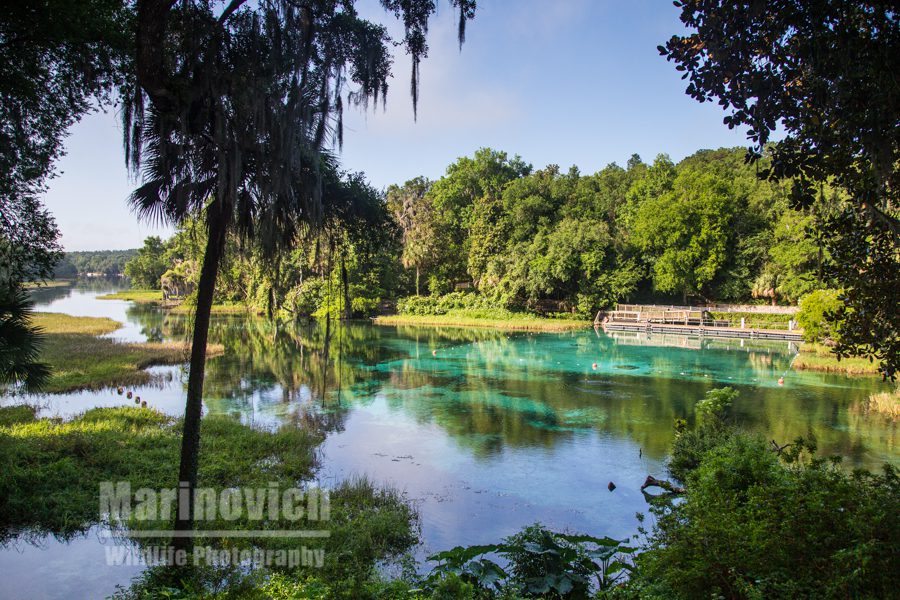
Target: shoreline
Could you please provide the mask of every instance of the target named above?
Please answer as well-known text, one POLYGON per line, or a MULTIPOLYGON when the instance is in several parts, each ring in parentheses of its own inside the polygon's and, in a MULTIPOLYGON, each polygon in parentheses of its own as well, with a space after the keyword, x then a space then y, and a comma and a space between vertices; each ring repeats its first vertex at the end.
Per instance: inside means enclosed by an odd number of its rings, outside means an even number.
POLYGON ((464 328, 472 327, 513 331, 529 331, 560 332, 591 328, 593 324, 588 320, 576 320, 552 319, 537 317, 528 317, 508 319, 488 319, 473 317, 446 315, 390 315, 372 318, 372 324, 380 326, 438 326, 464 328))

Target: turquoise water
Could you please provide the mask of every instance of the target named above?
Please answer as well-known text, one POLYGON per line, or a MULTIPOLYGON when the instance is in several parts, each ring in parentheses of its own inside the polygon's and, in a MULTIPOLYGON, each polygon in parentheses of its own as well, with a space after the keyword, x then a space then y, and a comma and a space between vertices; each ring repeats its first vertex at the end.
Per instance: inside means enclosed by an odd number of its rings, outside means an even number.
MULTIPOLYGON (((212 341, 225 344, 225 355, 209 360, 205 399, 206 412, 234 414, 246 422, 269 426, 287 422, 328 432, 321 449, 320 478, 325 485, 358 473, 398 488, 420 509, 423 543, 419 556, 456 545, 492 542, 536 521, 555 527, 623 538, 636 532, 635 512, 647 510, 639 486, 648 474, 663 478, 675 418, 693 419, 693 405, 711 388, 729 385, 741 391, 733 410, 740 425, 783 443, 799 435, 815 434, 822 452, 840 454, 850 466, 875 467, 886 461, 898 463, 896 426, 860 415, 854 407, 872 392, 885 388, 877 378, 849 378, 788 370, 797 346, 787 342, 745 341, 634 334, 609 335, 591 329, 559 334, 503 333, 491 330, 373 326, 367 323, 333 324, 327 356, 323 326, 280 326, 244 316, 216 317, 211 330, 212 341)), ((88 536, 67 546, 45 538, 43 548, 26 545, 0 551, 0 568, 28 590, 70 589, 79 564, 92 571, 86 588, 107 594, 116 583, 126 584, 133 574, 119 567, 97 568, 97 544, 88 536), (43 567, 52 556, 56 568, 43 567)), ((37 297, 43 310, 111 317, 127 324, 112 336, 128 339, 180 339, 187 335, 189 320, 125 302, 96 300, 97 290, 44 290, 37 297)), ((156 381, 137 392, 154 407, 176 415, 183 409, 184 367, 152 368, 156 381)), ((31 397, 45 414, 72 415, 91 407, 128 403, 113 391, 31 397)))

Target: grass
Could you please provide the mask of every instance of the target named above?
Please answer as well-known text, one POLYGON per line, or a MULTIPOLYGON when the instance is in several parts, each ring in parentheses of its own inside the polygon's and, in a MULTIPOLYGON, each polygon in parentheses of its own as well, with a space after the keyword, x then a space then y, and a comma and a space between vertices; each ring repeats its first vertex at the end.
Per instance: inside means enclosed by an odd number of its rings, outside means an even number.
POLYGON ((378 325, 415 325, 461 327, 481 327, 515 331, 565 331, 590 327, 593 323, 587 320, 546 318, 522 314, 515 314, 509 317, 495 318, 480 315, 475 311, 468 311, 460 310, 441 315, 397 315, 376 317, 373 322, 378 325))
POLYGON ((42 330, 44 334, 52 335, 63 334, 82 334, 94 336, 110 333, 120 328, 123 324, 112 319, 104 317, 79 317, 61 313, 35 312, 32 317, 32 322, 42 330))
MULTIPOLYGON (((51 367, 51 375, 42 392, 57 393, 88 389, 100 389, 118 386, 134 386, 148 383, 152 376, 144 370, 149 366, 169 364, 179 364, 187 361, 188 347, 185 343, 166 342, 160 343, 125 343, 95 336, 115 331, 121 324, 109 318, 79 317, 56 313, 34 313, 33 322, 42 329, 44 336, 40 359, 51 367)), ((223 346, 209 345, 208 357, 223 353, 223 346)))
POLYGON ((868 415, 876 415, 886 418, 891 421, 896 421, 900 420, 900 387, 891 392, 874 393, 866 400, 853 407, 860 413, 868 415))
MULTIPOLYGON (((152 409, 131 407, 95 408, 67 422, 54 418, 36 418, 34 408, 27 406, 0 407, 0 459, 5 466, 0 477, 0 540, 23 531, 47 532, 66 537, 99 522, 99 483, 105 481, 128 481, 133 489, 144 487, 157 489, 176 486, 181 438, 181 422, 152 409)), ((306 430, 290 427, 271 432, 248 427, 231 418, 210 416, 202 421, 203 451, 199 477, 200 485, 228 487, 233 486, 265 485, 271 480, 292 482, 311 477, 316 465, 314 451, 321 438, 306 430)))
POLYGON ((159 304, 163 303, 163 296, 161 290, 152 290, 130 289, 104 295, 98 296, 98 299, 107 300, 124 300, 134 302, 140 304, 159 304))
POLYGON ((832 353, 830 348, 822 344, 814 343, 803 343, 800 349, 800 353, 793 362, 793 368, 800 370, 808 370, 843 374, 848 375, 881 375, 878 363, 861 357, 848 357, 840 359, 832 353))
MULTIPOLYGON (((131 407, 95 408, 70 420, 38 417, 31 406, 0 407, 0 461, 5 465, 0 474, 0 543, 23 534, 37 537, 50 534, 67 539, 101 522, 99 492, 101 482, 129 482, 132 494, 143 487, 158 491, 177 487, 182 421, 151 409, 131 407)), ((379 585, 376 566, 395 559, 417 542, 417 513, 396 489, 379 487, 363 477, 338 483, 330 491, 330 518, 326 520, 287 520, 280 514, 264 513, 262 521, 252 518, 244 506, 237 518, 224 521, 220 516, 196 522, 198 530, 328 529, 328 538, 204 538, 202 546, 249 549, 319 548, 325 551, 322 568, 308 568, 272 574, 263 569, 251 572, 230 597, 277 598, 356 598, 366 596, 365 589, 379 585), (284 595, 264 593, 271 574, 284 595), (292 595, 298 590, 324 590, 324 596, 292 595)), ((307 486, 317 470, 317 448, 324 437, 309 429, 286 425, 274 430, 254 428, 227 416, 207 416, 202 419, 198 487, 211 488, 218 494, 227 489, 276 490, 307 486)), ((199 573, 196 581, 183 578, 186 572, 149 568, 129 588, 115 595, 120 598, 222 597, 208 594, 236 572, 199 573), (196 594, 169 595, 172 587, 194 589, 196 594)), ((135 512, 127 523, 129 529, 170 529, 171 519, 138 520, 135 512)), ((156 545, 158 540, 131 537, 138 545, 156 545)))

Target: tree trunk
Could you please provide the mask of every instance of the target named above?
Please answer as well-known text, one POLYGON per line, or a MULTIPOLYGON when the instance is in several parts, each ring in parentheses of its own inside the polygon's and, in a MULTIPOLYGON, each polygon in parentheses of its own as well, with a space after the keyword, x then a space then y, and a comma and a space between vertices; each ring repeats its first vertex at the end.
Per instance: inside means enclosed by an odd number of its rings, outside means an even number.
MULTIPOLYGON (((176 532, 192 531, 194 522, 194 492, 197 485, 198 463, 200 444, 200 428, 208 333, 215 286, 220 260, 224 250, 227 225, 219 203, 213 202, 208 209, 208 238, 197 291, 197 302, 190 360, 179 472, 179 499, 175 527, 176 532)), ((175 537, 173 544, 176 550, 191 551, 194 539, 186 537, 175 537)))
POLYGON ((346 267, 344 254, 342 252, 341 261, 341 276, 344 301, 343 300, 344 308, 344 318, 347 320, 351 319, 352 315, 352 305, 349 290, 349 275, 346 267))
POLYGON ((420 296, 420 269, 417 265, 416 270, 416 296, 420 296))

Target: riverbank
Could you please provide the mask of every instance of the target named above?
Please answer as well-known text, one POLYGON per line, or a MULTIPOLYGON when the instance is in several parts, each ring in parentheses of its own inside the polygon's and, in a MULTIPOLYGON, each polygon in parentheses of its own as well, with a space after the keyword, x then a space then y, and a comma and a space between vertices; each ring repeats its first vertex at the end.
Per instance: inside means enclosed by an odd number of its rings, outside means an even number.
POLYGON ((71 286, 75 283, 73 280, 63 279, 51 280, 39 282, 27 282, 23 284, 24 289, 28 290, 32 290, 46 288, 58 288, 71 286))
POLYGON ((153 304, 162 305, 164 302, 163 295, 161 290, 134 289, 129 289, 98 296, 97 298, 101 300, 124 300, 133 302, 139 304, 153 304))
POLYGON ((412 325, 455 327, 472 327, 489 328, 512 331, 540 331, 555 332, 589 328, 593 325, 589 320, 561 319, 552 319, 526 315, 509 318, 497 319, 466 315, 465 313, 449 313, 441 315, 400 315, 380 316, 373 319, 374 324, 383 326, 412 325))
POLYGON ((793 369, 842 374, 850 376, 862 376, 881 375, 877 362, 870 362, 867 358, 859 357, 846 357, 839 360, 837 356, 833 354, 830 348, 822 344, 814 343, 805 343, 801 345, 799 353, 793 363, 793 369))
MULTIPOLYGON (((154 305, 164 308, 175 314, 192 314, 196 308, 192 305, 173 300, 164 300, 161 290, 139 290, 131 289, 98 296, 98 300, 123 300, 133 302, 137 304, 154 305)), ((240 303, 219 303, 212 306, 211 310, 212 314, 241 314, 252 312, 246 304, 240 303)))
MULTIPOLYGON (((122 323, 103 317, 79 317, 58 313, 34 313, 33 323, 42 330, 44 338, 39 360, 48 364, 52 373, 42 391, 48 393, 60 393, 79 390, 93 390, 121 386, 126 387, 146 384, 153 378, 144 370, 151 366, 187 363, 189 346, 180 342, 162 342, 124 343, 111 338, 97 337, 117 330, 122 323)), ((223 353, 224 347, 217 345, 209 345, 206 356, 215 356, 223 353)))

